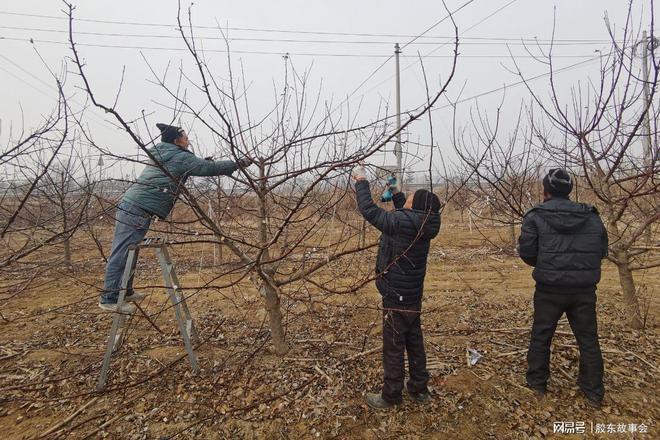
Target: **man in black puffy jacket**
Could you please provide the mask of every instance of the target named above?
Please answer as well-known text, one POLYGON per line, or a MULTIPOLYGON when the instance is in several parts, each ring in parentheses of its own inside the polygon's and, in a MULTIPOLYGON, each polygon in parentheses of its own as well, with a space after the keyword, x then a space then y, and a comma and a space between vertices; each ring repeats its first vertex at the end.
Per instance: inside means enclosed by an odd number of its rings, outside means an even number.
POLYGON ((429 399, 428 386, 429 375, 426 368, 426 358, 421 327, 421 305, 430 241, 437 236, 440 228, 440 202, 436 195, 426 190, 419 190, 407 198, 392 186, 395 211, 387 211, 374 204, 368 182, 363 172, 354 172, 358 208, 365 219, 383 233, 380 238, 376 266, 376 285, 383 301, 383 354, 384 382, 381 393, 367 393, 367 402, 372 408, 383 409, 401 403, 405 375, 404 352, 408 354, 409 371, 408 392, 415 401, 422 402, 429 399))
POLYGON ((580 354, 578 383, 591 406, 600 407, 604 395, 603 378, 603 362, 598 340, 596 312, 596 288, 601 276, 601 260, 607 256, 608 242, 607 234, 598 212, 592 205, 574 203, 568 198, 573 186, 571 178, 564 169, 551 169, 543 181, 545 201, 530 210, 524 216, 518 249, 520 256, 524 262, 534 267, 533 277, 536 282, 536 290, 534 296, 534 319, 527 359, 528 363, 527 384, 541 396, 545 393, 549 376, 550 346, 559 319, 565 313, 578 343, 580 354))

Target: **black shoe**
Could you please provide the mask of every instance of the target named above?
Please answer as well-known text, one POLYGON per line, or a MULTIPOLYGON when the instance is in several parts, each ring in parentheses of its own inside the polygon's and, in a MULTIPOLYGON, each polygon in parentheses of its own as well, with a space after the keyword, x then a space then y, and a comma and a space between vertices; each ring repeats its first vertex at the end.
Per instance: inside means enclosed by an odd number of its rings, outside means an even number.
POLYGON ((395 406, 399 404, 399 403, 388 402, 382 398, 381 393, 366 393, 366 401, 368 405, 372 408, 377 409, 387 409, 395 406))
POLYGON ((587 396, 585 396, 586 399, 589 406, 595 409, 600 409, 602 406, 602 399, 594 398, 587 396))
POLYGON ((545 396, 547 390, 544 388, 536 386, 532 386, 528 384, 527 383, 527 388, 531 389, 533 391, 537 398, 541 398, 545 396))
POLYGON ((409 395, 415 402, 420 403, 424 403, 430 400, 431 396, 428 390, 421 392, 417 393, 413 393, 409 391, 408 392, 409 395))

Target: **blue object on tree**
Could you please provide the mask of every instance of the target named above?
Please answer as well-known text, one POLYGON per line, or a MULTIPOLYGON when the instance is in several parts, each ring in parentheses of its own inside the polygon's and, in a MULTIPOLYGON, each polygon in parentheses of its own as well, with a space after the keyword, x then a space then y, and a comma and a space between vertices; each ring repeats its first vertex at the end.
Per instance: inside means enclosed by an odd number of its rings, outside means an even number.
POLYGON ((392 200, 393 198, 393 193, 392 189, 397 187, 397 181, 396 176, 392 175, 390 176, 389 176, 387 180, 387 184, 386 188, 381 197, 381 202, 388 202, 392 200))

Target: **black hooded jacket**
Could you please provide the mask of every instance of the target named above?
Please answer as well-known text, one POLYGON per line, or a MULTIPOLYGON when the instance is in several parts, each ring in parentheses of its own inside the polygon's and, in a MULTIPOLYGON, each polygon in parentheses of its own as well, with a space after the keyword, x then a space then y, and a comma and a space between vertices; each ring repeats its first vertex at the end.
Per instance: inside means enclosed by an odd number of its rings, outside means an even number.
POLYGON ((583 293, 594 292, 601 276, 601 259, 607 256, 608 242, 607 233, 596 208, 590 205, 576 203, 564 198, 553 198, 529 210, 524 216, 518 248, 519 255, 525 263, 534 266, 533 277, 536 282, 537 290, 550 293, 583 293))
POLYGON ((395 193, 393 200, 395 211, 386 211, 375 204, 371 194, 369 184, 366 180, 356 182, 356 188, 358 208, 365 219, 383 233, 380 238, 376 266, 376 286, 383 299, 384 307, 395 307, 399 305, 411 305, 421 302, 430 242, 439 232, 441 222, 439 213, 433 213, 403 208, 406 198, 403 193, 395 193))

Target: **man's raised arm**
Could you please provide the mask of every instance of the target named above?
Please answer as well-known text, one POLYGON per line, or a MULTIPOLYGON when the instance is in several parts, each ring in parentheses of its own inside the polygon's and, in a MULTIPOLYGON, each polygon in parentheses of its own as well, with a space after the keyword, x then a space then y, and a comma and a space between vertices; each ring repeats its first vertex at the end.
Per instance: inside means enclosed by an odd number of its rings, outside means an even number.
POLYGON ((369 184, 363 172, 355 172, 353 177, 356 181, 355 185, 358 208, 363 217, 370 223, 382 232, 386 234, 393 234, 396 230, 397 224, 397 220, 392 213, 385 210, 376 205, 372 197, 369 184))
POLYGON ((185 160, 184 167, 186 170, 186 174, 193 176, 209 176, 230 175, 238 169, 246 167, 253 163, 253 161, 246 157, 240 159, 236 162, 229 160, 214 161, 200 158, 191 153, 185 160))

